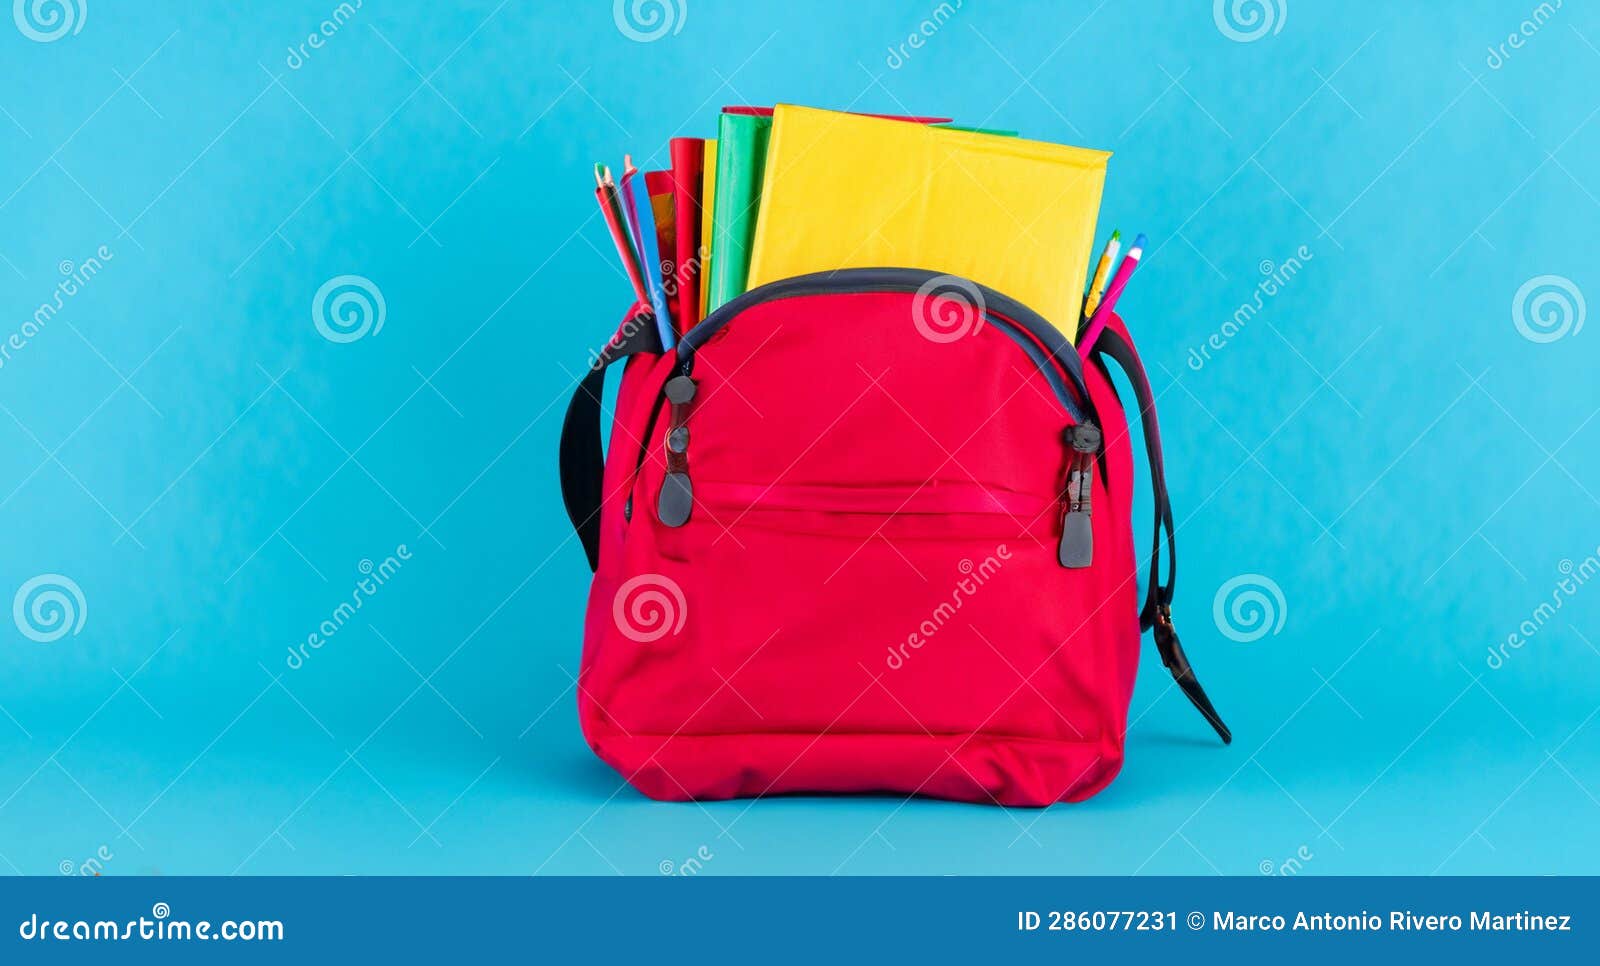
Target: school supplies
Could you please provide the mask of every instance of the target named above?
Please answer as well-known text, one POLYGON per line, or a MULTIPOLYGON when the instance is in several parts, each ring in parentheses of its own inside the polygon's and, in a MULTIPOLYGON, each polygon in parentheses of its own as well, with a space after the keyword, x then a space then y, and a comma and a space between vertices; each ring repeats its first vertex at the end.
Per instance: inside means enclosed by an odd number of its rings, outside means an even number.
POLYGON ((619 189, 622 195, 623 207, 643 276, 649 303, 653 311, 658 331, 664 348, 670 348, 677 342, 661 279, 659 251, 651 204, 645 181, 633 164, 630 156, 625 156, 623 177, 619 189))
POLYGON ((1145 235, 1141 233, 1135 239, 1092 318, 1086 326, 1077 344, 1080 355, 1086 360, 1095 343, 1111 316, 1116 304, 1134 271, 1140 262, 1146 241, 1145 235))
POLYGON ((716 190, 717 139, 709 139, 705 142, 702 168, 703 188, 701 198, 701 249, 702 253, 699 289, 699 303, 696 323, 707 314, 710 287, 708 280, 715 256, 715 233, 713 229, 713 219, 716 190))
POLYGON ((675 287, 667 268, 674 256, 675 248, 676 224, 674 207, 672 174, 670 170, 644 171, 645 183, 655 224, 658 252, 662 260, 662 274, 664 286, 668 296, 669 310, 673 309, 672 298, 675 287))
MULTIPOLYGON (((916 123, 936 125, 949 125, 951 118, 863 113, 858 116, 906 121, 916 123)), ((726 113, 770 117, 774 115, 774 108, 765 106, 736 105, 723 107, 721 112, 726 113)))
POLYGON ((1029 140, 939 128, 779 104, 774 113, 747 281, 749 287, 808 273, 862 267, 923 268, 975 281, 1012 296, 1047 318, 1070 339, 1075 334, 1108 153, 1029 140))
POLYGON ((943 123, 936 126, 944 130, 961 131, 986 134, 1005 137, 1018 137, 1020 132, 1013 130, 996 129, 958 125, 951 123, 943 123))
POLYGON ((1111 267, 1116 261, 1120 248, 1120 232, 1114 230, 1099 261, 1086 297, 1082 314, 1082 319, 1087 320, 1092 316, 1101 298, 1111 267))
POLYGON ((639 175, 629 159, 607 202, 606 171, 597 165, 597 199, 623 230, 612 234, 635 294, 652 308, 669 344, 715 310, 751 288, 796 275, 858 267, 918 267, 991 286, 1040 311, 1071 340, 1090 326, 1119 261, 1120 235, 1114 232, 1086 289, 1082 285, 1109 153, 1018 138, 1015 131, 964 126, 942 117, 859 114, 781 105, 774 107, 729 105, 719 115, 716 139, 672 138, 669 169, 639 175))
POLYGON ((674 224, 674 290, 670 293, 674 310, 674 321, 680 336, 699 319, 701 272, 701 200, 705 140, 697 138, 673 138, 669 144, 671 163, 672 201, 674 224))
MULTIPOLYGON (((762 201, 761 192, 767 165, 767 148, 776 108, 734 106, 725 108, 719 119, 717 180, 720 185, 713 220, 716 242, 722 254, 708 277, 711 288, 706 310, 711 311, 747 290, 748 272, 752 241, 762 201)), ((911 116, 857 115, 881 120, 926 124, 945 123, 948 119, 911 116)))
POLYGON ((617 188, 608 169, 603 164, 595 164, 595 174, 597 183, 596 196, 627 277, 632 287, 637 301, 643 303, 648 301, 648 295, 639 264, 636 257, 619 199, 617 188))
POLYGON ((1152 630, 1161 662, 1225 744, 1232 736, 1199 684, 1173 626, 1175 528, 1149 379, 1116 308, 1144 254, 1143 234, 1125 248, 1114 231, 1085 286, 1108 154, 985 131, 784 106, 723 111, 715 140, 673 139, 670 171, 622 177, 620 246, 660 327, 640 326, 635 302, 575 389, 561 429, 559 477, 565 509, 595 577, 587 622, 578 718, 592 750, 648 796, 676 800, 823 792, 892 792, 1030 807, 1088 798, 1121 769, 1141 631, 1152 630), (958 559, 979 583, 1002 565, 1006 568, 939 639, 940 660, 917 656, 902 636, 931 606, 921 574, 947 572, 958 559), (1134 412, 1148 465, 1155 520, 1142 605, 1133 606, 1134 412), (895 695, 866 694, 826 669, 862 660, 861 641, 889 641, 888 673, 911 666, 895 695), (679 619, 627 627, 639 601, 669 573, 679 619), (756 702, 735 700, 710 667, 748 658, 756 702), (1048 665, 1058 672, 1021 697, 1007 668, 1048 665), (1027 532, 975 566, 997 525, 1008 516, 1027 532), (857 539, 876 522, 902 531, 895 547, 857 539), (952 467, 948 450, 925 439, 960 441, 977 468, 952 467), (604 405, 609 367, 622 371, 613 404, 604 405), (775 626, 786 641, 744 654, 775 626), (1124 399, 1110 381, 1114 362, 1133 391, 1124 399), (983 740, 967 764, 954 760, 973 735, 983 740), (928 437, 898 429, 911 413, 928 437), (862 394, 863 372, 885 391, 862 394), (720 542, 735 529, 739 554, 720 542), (1112 616, 1084 623, 1087 607, 1112 616))
POLYGON ((716 180, 717 192, 713 208, 713 230, 717 255, 707 279, 710 290, 706 310, 713 311, 745 290, 751 243, 755 227, 772 118, 756 114, 737 114, 724 112, 719 118, 716 180))

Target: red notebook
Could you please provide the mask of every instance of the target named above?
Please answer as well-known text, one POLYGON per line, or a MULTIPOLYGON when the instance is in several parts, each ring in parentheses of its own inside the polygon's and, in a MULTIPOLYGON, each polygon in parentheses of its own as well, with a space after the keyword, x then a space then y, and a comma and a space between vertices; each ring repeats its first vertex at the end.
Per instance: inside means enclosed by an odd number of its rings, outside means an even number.
POLYGON ((701 245, 703 166, 705 140, 700 138, 672 138, 670 147, 674 234, 673 247, 667 250, 674 252, 674 277, 668 281, 671 289, 668 295, 674 306, 675 319, 680 336, 699 321, 702 258, 701 245))
MULTIPOLYGON (((952 118, 876 114, 859 112, 848 112, 859 114, 863 116, 925 124, 944 124, 952 122, 952 118)), ((724 106, 722 112, 732 114, 754 116, 772 116, 775 110, 769 106, 744 106, 724 106)))

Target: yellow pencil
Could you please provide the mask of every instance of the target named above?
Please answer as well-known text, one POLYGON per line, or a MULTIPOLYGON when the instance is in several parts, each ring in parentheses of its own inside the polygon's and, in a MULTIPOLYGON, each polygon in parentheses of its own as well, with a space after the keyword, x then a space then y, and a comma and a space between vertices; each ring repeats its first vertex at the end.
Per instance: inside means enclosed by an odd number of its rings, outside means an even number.
POLYGON ((1113 265, 1120 251, 1120 231, 1114 231, 1097 265, 1083 309, 1083 318, 1087 319, 1092 316, 1103 294, 1107 279, 1113 265))

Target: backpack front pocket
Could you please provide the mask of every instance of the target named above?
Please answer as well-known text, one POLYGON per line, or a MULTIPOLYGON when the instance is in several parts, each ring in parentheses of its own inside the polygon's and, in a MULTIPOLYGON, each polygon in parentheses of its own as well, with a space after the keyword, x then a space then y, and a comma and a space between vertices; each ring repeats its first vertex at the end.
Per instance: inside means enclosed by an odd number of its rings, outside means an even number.
POLYGON ((686 730, 1010 735, 1086 740, 1102 727, 1094 717, 1095 633, 1101 623, 1090 585, 1058 566, 1054 533, 1060 503, 1054 496, 997 491, 972 484, 901 488, 750 487, 708 483, 701 494, 703 515, 663 539, 674 543, 690 612, 675 669, 699 680, 705 707, 686 730))

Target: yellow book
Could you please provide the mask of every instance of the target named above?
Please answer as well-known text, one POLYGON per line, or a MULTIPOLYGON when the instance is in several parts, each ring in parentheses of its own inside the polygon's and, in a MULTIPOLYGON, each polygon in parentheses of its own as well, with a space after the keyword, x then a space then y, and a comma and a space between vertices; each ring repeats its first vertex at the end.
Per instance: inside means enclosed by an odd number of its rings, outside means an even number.
POLYGON ((713 248, 713 213, 715 193, 715 177, 717 157, 717 139, 707 139, 704 144, 701 202, 701 263, 699 267, 700 289, 699 315, 702 320, 707 313, 709 290, 708 280, 713 248))
POLYGON ((969 278, 1020 301, 1052 322, 1071 340, 1075 335, 1109 152, 779 104, 775 110, 749 273, 749 287, 813 272, 862 267, 920 268, 969 278))

